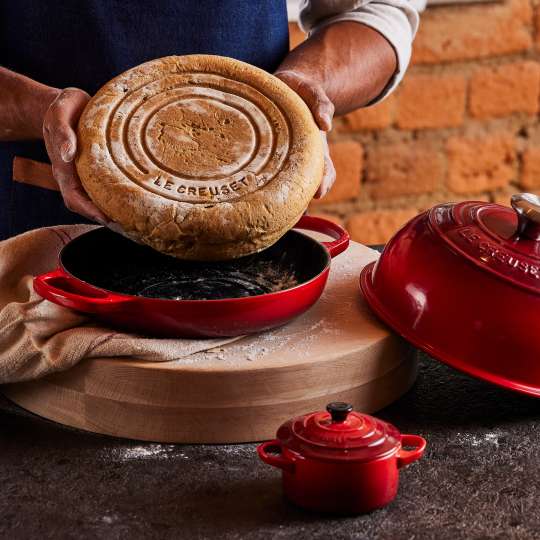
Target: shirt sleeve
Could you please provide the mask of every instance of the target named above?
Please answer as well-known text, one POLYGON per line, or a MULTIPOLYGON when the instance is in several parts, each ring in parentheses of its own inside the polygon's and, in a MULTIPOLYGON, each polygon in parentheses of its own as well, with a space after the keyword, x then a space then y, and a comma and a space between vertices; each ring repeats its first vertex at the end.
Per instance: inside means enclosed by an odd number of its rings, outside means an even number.
POLYGON ((391 44, 395 51, 397 59, 397 66, 396 71, 382 93, 368 105, 379 102, 391 93, 401 81, 408 67, 412 51, 412 43, 419 25, 419 12, 425 8, 426 0, 302 0, 300 7, 299 24, 302 30, 308 34, 330 24, 342 21, 355 21, 370 27, 380 33, 391 44))

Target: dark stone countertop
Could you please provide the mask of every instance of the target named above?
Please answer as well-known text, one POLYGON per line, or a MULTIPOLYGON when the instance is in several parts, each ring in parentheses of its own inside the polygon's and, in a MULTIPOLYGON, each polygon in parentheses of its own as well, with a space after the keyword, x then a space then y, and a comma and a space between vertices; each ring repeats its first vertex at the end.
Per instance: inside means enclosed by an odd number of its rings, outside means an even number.
POLYGON ((540 400, 518 395, 467 377, 423 356, 418 381, 408 394, 377 415, 395 423, 403 432, 418 433, 429 439, 426 457, 402 471, 399 497, 388 507, 365 516, 339 518, 313 514, 294 507, 283 499, 278 471, 258 461, 254 444, 218 446, 202 445, 159 445, 126 441, 76 431, 32 416, 4 401, 0 405, 0 538, 218 538, 223 540, 237 538, 382 539, 465 538, 487 539, 540 538, 540 480, 540 432, 536 426, 540 415, 540 400))

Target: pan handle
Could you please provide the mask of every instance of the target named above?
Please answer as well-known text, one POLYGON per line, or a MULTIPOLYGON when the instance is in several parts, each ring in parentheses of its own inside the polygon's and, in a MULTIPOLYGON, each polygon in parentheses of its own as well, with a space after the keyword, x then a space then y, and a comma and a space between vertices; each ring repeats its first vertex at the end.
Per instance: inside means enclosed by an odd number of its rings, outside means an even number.
POLYGON ((326 247, 329 252, 331 257, 333 258, 346 250, 349 244, 350 238, 349 234, 344 228, 337 224, 324 218, 306 215, 303 215, 295 227, 307 230, 323 233, 334 238, 336 240, 329 242, 320 242, 326 247))
POLYGON ((78 311, 86 313, 99 313, 110 312, 116 309, 122 304, 133 301, 128 297, 114 294, 91 286, 80 281, 66 273, 63 269, 58 269, 35 277, 33 282, 34 290, 42 297, 58 305, 78 311))
POLYGON ((283 456, 281 443, 277 440, 271 440, 273 441, 268 441, 261 444, 257 447, 257 452, 261 460, 268 464, 293 474, 295 470, 295 465, 293 461, 283 456), (269 453, 269 450, 274 452, 269 453))
POLYGON ((427 443, 425 439, 417 435, 403 434, 402 437, 402 446, 409 446, 413 448, 412 450, 405 450, 401 447, 397 455, 397 465, 399 469, 419 459, 423 456, 427 443))

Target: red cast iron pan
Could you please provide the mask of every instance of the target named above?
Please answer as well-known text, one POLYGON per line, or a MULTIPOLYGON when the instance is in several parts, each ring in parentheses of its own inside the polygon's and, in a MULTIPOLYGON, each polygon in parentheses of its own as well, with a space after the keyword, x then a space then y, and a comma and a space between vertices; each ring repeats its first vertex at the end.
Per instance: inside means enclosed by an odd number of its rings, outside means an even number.
POLYGON ((349 235, 342 227, 324 219, 304 215, 296 227, 327 234, 336 240, 329 242, 319 242, 293 229, 273 246, 260 253, 232 261, 212 262, 194 262, 175 259, 133 242, 105 228, 94 229, 69 242, 60 252, 60 269, 35 277, 34 287, 39 295, 57 304, 94 316, 105 324, 122 329, 159 337, 214 337, 233 336, 258 332, 282 325, 303 313, 316 302, 322 293, 329 274, 331 259, 348 247, 349 235))

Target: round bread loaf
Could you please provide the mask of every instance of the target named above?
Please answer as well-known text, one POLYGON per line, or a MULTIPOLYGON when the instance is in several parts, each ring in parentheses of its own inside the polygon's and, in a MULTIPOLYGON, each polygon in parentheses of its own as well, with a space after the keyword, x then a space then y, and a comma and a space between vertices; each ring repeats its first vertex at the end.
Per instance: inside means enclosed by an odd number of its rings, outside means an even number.
POLYGON ((321 182, 324 161, 321 137, 310 111, 300 97, 279 79, 251 65, 225 57, 201 55, 167 57, 148 62, 125 72, 102 87, 85 108, 78 125, 79 149, 76 164, 83 186, 96 205, 112 220, 121 225, 127 235, 160 251, 180 258, 196 260, 223 260, 248 255, 270 246, 295 224, 307 207, 321 182))

